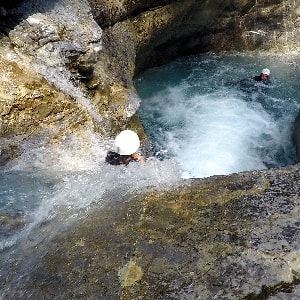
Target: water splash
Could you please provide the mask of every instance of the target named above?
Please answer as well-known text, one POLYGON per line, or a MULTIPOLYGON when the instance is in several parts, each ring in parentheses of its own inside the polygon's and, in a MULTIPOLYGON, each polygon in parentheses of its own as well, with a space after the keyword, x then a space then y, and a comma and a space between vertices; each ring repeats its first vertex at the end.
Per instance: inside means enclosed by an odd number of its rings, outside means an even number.
POLYGON ((170 160, 162 162, 154 158, 150 158, 145 164, 133 163, 127 166, 111 166, 102 162, 94 171, 74 172, 65 172, 46 169, 33 172, 29 171, 7 171, 0 174, 4 178, 9 178, 0 190, 0 202, 2 211, 14 213, 16 211, 22 212, 24 225, 21 229, 5 232, 0 241, 0 250, 6 249, 15 245, 22 241, 31 247, 42 242, 47 236, 48 241, 59 232, 69 227, 73 222, 86 215, 90 209, 118 201, 126 201, 127 196, 153 189, 166 189, 173 186, 180 178, 180 170, 174 161, 170 160), (19 189, 15 187, 16 182, 22 183, 19 189), (28 202, 23 201, 26 197, 28 202))

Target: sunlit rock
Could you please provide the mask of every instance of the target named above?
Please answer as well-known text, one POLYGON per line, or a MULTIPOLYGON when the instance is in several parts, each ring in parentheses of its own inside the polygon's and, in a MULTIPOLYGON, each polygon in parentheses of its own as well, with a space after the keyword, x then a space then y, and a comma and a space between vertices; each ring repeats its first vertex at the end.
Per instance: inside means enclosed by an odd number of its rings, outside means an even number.
MULTIPOLYGON (((266 2, 226 1, 218 5, 213 1, 205 1, 201 2, 193 0, 182 2, 168 0, 152 1, 107 1, 95 0, 75 2, 67 0, 53 1, 15 1, 9 5, 2 6, 1 14, 3 19, 1 26, 3 36, 2 53, 8 48, 18 68, 22 69, 21 65, 42 78, 52 87, 54 93, 61 93, 70 100, 85 117, 83 123, 92 121, 95 135, 110 136, 124 127, 130 127, 138 131, 142 139, 145 135, 135 116, 139 106, 139 100, 132 83, 133 76, 148 67, 161 64, 179 56, 209 51, 246 50, 299 51, 299 37, 296 33, 299 28, 298 15, 299 6, 293 1, 270 1, 266 2)), ((8 109, 16 99, 2 96, 2 111, 6 111, 11 124, 16 121, 16 128, 20 120, 8 109)), ((44 108, 30 111, 34 120, 51 114, 51 105, 44 103, 44 108)), ((29 124, 24 116, 23 131, 33 131, 38 134, 42 130, 41 126, 26 128, 29 124)), ((19 112, 26 116, 23 105, 18 105, 19 112)), ((62 113, 59 105, 55 105, 57 113, 62 113)), ((32 89, 33 93, 40 94, 39 90, 32 89)), ((66 127, 72 126, 76 130, 74 124, 68 123, 66 127)), ((53 120, 52 125, 57 127, 57 121, 53 120)), ((35 104, 26 103, 27 108, 35 104)), ((16 129, 14 134, 21 134, 16 129)))
MULTIPOLYGON (((35 255, 35 267, 29 272, 28 277, 17 285, 10 272, 7 278, 10 295, 18 295, 18 291, 23 291, 23 295, 30 295, 37 298, 50 293, 55 298, 68 298, 72 297, 87 298, 117 299, 262 299, 279 294, 297 295, 300 278, 299 273, 299 195, 299 174, 297 166, 274 170, 251 172, 182 182, 175 185, 169 190, 147 192, 142 194, 126 193, 126 200, 121 195, 117 196, 121 201, 116 201, 116 194, 106 194, 110 200, 106 206, 89 212, 87 216, 70 225, 67 230, 46 241, 38 247, 26 248, 25 259, 35 255)), ((47 232, 47 223, 41 229, 47 232)))

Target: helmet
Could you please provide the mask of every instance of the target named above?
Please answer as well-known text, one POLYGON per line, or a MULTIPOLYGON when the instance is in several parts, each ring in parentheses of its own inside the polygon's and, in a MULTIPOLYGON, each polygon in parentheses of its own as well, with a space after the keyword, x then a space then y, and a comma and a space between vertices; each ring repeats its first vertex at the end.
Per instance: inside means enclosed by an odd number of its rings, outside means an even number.
POLYGON ((270 70, 267 68, 266 68, 262 70, 261 73, 268 76, 270 75, 270 70))
POLYGON ((138 136, 134 131, 130 130, 124 130, 117 135, 114 142, 115 152, 119 153, 121 155, 130 155, 137 151, 140 145, 140 141, 138 136))

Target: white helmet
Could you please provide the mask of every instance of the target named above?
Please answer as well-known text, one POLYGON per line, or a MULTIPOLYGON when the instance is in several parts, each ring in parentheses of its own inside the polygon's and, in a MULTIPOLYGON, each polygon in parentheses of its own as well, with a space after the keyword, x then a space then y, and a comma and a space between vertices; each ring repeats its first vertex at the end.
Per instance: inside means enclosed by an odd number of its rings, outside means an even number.
POLYGON ((270 75, 270 70, 267 68, 266 68, 262 70, 261 73, 268 76, 270 75))
POLYGON ((138 136, 134 131, 130 130, 124 130, 117 135, 114 142, 115 152, 116 152, 121 155, 130 155, 136 152, 138 149, 140 145, 140 141, 138 136))

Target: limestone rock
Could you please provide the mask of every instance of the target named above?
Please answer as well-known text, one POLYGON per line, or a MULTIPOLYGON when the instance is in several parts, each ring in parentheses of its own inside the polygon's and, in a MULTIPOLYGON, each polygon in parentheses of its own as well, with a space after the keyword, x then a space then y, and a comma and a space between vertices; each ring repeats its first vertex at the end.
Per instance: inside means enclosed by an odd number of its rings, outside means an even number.
POLYGON ((1 53, 0 58, 0 64, 2 72, 0 84, 0 115, 1 165, 3 165, 9 160, 19 155, 22 147, 22 141, 27 139, 34 138, 39 132, 44 132, 44 137, 48 142, 49 139, 58 140, 62 139, 72 128, 69 123, 72 119, 72 124, 73 128, 83 124, 88 120, 88 116, 83 114, 71 97, 53 88, 46 80, 31 69, 10 59, 11 52, 9 50, 5 53, 1 53))
POLYGON ((66 232, 57 236, 41 249, 37 247, 33 249, 36 258, 35 267, 30 272, 26 281, 17 285, 8 278, 10 296, 18 295, 18 291, 36 298, 51 294, 53 298, 64 299, 68 298, 132 299, 268 299, 277 295, 297 295, 300 280, 299 265, 299 179, 299 171, 297 165, 286 168, 266 171, 249 172, 227 176, 217 176, 206 179, 184 181, 167 191, 155 191, 138 196, 127 194, 127 200, 123 198, 89 214, 87 218, 80 220, 66 232))
MULTIPOLYGON (((66 135, 80 135, 80 131, 88 133, 93 126, 94 136, 100 132, 102 136, 107 137, 113 132, 118 130, 132 119, 136 112, 139 105, 139 99, 135 93, 132 83, 126 86, 113 77, 107 58, 103 52, 101 37, 103 32, 93 19, 87 2, 82 2, 75 4, 71 1, 63 0, 59 1, 26 1, 13 10, 9 10, 9 20, 15 18, 14 22, 18 23, 3 39, 1 47, 1 62, 3 73, 1 83, 1 124, 0 128, 1 144, 0 148, 2 165, 11 158, 15 157, 25 149, 35 136, 41 137, 39 143, 41 147, 64 139, 66 135)), ((137 130, 144 134, 141 125, 137 130)), ((88 138, 87 143, 91 143, 88 138)))
POLYGON ((175 1, 173 0, 153 0, 147 1, 139 0, 135 1, 127 0, 116 1, 102 0, 88 0, 91 6, 93 15, 98 24, 103 28, 114 25, 118 22, 131 18, 133 16, 138 14, 143 11, 152 10, 167 4, 175 1))

